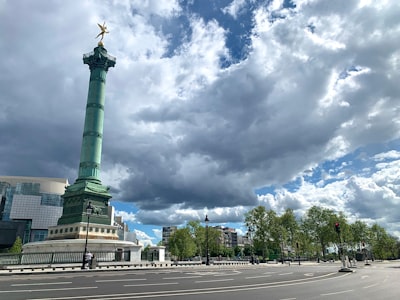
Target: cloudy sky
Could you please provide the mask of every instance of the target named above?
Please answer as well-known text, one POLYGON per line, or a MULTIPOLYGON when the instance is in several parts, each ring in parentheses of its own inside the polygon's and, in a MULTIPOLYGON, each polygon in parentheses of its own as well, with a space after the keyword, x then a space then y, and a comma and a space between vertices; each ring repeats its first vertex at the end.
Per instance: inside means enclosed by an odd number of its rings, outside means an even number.
POLYGON ((259 204, 280 212, 291 207, 299 217, 313 205, 345 212, 350 221, 361 220, 383 226, 392 234, 400 236, 400 73, 400 3, 396 0, 353 0, 339 1, 317 0, 135 0, 96 1, 0 0, 0 138, 0 175, 62 177, 73 183, 77 176, 90 69, 82 61, 82 55, 91 51, 97 45, 98 23, 106 22, 110 32, 103 40, 109 54, 117 57, 116 67, 109 70, 107 80, 101 181, 112 188, 113 204, 142 240, 158 243, 161 226, 181 225, 190 220, 203 220, 207 213, 213 224, 225 224, 243 230, 243 214, 259 204))

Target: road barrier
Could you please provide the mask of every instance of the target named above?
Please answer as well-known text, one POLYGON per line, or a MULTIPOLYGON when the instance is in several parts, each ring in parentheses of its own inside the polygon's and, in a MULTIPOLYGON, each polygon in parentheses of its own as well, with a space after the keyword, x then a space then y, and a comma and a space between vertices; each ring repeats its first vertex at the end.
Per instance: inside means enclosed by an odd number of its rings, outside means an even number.
MULTIPOLYGON (((0 268, 5 266, 28 265, 44 265, 61 264, 82 263, 84 252, 54 252, 32 253, 4 254, 0 254, 0 268)), ((96 257, 97 262, 109 262, 126 261, 130 261, 130 251, 117 251, 113 252, 105 251, 96 251, 91 253, 96 257)))

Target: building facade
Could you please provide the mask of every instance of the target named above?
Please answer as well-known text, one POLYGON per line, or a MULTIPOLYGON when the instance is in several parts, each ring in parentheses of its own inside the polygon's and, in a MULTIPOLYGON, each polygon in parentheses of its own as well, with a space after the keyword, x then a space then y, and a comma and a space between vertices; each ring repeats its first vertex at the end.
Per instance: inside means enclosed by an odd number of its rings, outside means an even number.
POLYGON ((167 227, 163 227, 162 232, 162 245, 166 247, 166 251, 169 251, 169 240, 172 234, 173 235, 177 230, 177 226, 169 226, 167 227))
POLYGON ((232 248, 232 249, 238 246, 238 236, 236 230, 237 229, 225 227, 221 230, 223 231, 224 241, 224 246, 228 248, 232 248))
POLYGON ((228 248, 232 248, 232 249, 238 246, 238 236, 236 230, 237 229, 220 226, 214 226, 213 228, 219 232, 219 237, 217 241, 217 243, 221 246, 228 248))
POLYGON ((63 202, 61 196, 63 194, 68 183, 68 179, 58 178, 26 177, 12 176, 0 176, 0 190, 1 194, 0 211, 0 235, 7 235, 6 239, 1 241, 0 247, 7 247, 15 241, 16 236, 20 236, 24 244, 30 242, 41 241, 46 240, 48 233, 48 227, 56 225, 62 213, 63 207, 63 202), (25 227, 21 235, 21 226, 25 227))

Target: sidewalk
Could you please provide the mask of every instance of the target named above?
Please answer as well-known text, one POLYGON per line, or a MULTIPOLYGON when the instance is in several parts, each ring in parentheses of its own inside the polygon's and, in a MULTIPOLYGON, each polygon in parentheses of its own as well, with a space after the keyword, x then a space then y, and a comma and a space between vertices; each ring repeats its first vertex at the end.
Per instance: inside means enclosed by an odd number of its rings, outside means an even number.
POLYGON ((43 265, 12 265, 0 267, 0 276, 24 274, 38 274, 55 273, 78 272, 108 271, 125 270, 130 270, 165 268, 197 268, 201 267, 208 268, 235 267, 242 267, 251 266, 251 263, 244 263, 238 264, 233 261, 224 263, 215 264, 208 266, 201 264, 195 266, 192 264, 179 264, 177 265, 170 261, 162 262, 156 262, 142 261, 140 262, 112 262, 98 263, 96 269, 82 269, 82 264, 80 263, 61 264, 43 265))
POLYGON ((82 269, 82 263, 57 264, 45 265, 15 265, 3 266, 0 270, 0 276, 5 275, 28 274, 53 273, 76 272, 86 272, 103 270, 104 271, 110 270, 127 269, 133 269, 154 268, 167 267, 171 265, 170 263, 155 263, 144 261, 146 262, 141 262, 133 263, 129 262, 105 263, 99 263, 95 269, 82 269))

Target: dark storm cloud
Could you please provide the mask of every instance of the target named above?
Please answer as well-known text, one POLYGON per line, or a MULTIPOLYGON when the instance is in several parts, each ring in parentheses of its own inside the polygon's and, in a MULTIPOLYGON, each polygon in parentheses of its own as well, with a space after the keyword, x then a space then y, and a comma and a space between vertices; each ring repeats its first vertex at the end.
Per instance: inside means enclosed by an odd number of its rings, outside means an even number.
MULTIPOLYGON (((237 205, 254 205, 254 199, 251 195, 253 189, 261 186, 267 182, 281 184, 290 180, 296 174, 329 155, 336 156, 343 148, 354 149, 372 137, 380 141, 390 139, 395 134, 396 126, 387 122, 382 123, 387 129, 383 135, 376 135, 373 128, 385 128, 380 126, 362 127, 358 125, 376 121, 371 118, 364 120, 377 100, 384 94, 391 95, 390 89, 384 92, 374 84, 393 84, 370 72, 362 73, 369 67, 356 68, 344 79, 339 73, 359 61, 353 53, 363 53, 364 47, 349 41, 348 46, 350 50, 343 50, 343 56, 337 56, 330 47, 343 47, 339 44, 316 49, 305 36, 303 29, 289 23, 281 23, 270 31, 263 32, 259 35, 251 57, 246 61, 221 74, 218 79, 188 100, 142 105, 131 116, 131 120, 141 128, 144 124, 157 129, 158 134, 148 132, 146 137, 135 132, 129 141, 122 142, 121 148, 126 142, 131 151, 118 155, 128 168, 129 177, 122 181, 120 199, 133 202, 140 208, 146 210, 165 208, 182 202, 184 208, 219 207, 233 207, 237 205), (341 87, 342 82, 356 81, 367 90, 351 88, 347 90, 341 87), (303 54, 294 55, 287 47, 296 49, 300 44, 303 48, 303 54), (341 125, 348 123, 358 127, 353 130, 347 130, 341 125), (345 144, 341 145, 341 137, 347 138, 345 144), (264 49, 269 49, 269 56, 263 53, 264 49), (308 55, 308 59, 301 58, 308 55)), ((389 96, 384 106, 397 99, 389 96)), ((322 24, 316 23, 316 34, 320 32, 322 24)))
MULTIPOLYGON (((89 70, 82 62, 82 54, 89 52, 96 46, 97 22, 108 21, 110 32, 104 40, 109 53, 117 57, 116 67, 108 71, 107 80, 102 165, 102 182, 112 187, 113 199, 133 203, 138 207, 137 220, 155 224, 182 224, 185 219, 203 219, 208 212, 215 220, 238 221, 249 208, 261 203, 279 211, 289 206, 301 209, 312 203, 350 202, 354 215, 359 207, 364 217, 381 215, 370 197, 387 197, 395 204, 398 196, 383 189, 384 184, 377 185, 372 193, 366 192, 368 185, 356 180, 352 186, 337 174, 343 181, 341 185, 321 183, 314 178, 300 184, 299 191, 254 196, 254 189, 272 185, 280 186, 303 175, 303 170, 310 170, 328 160, 334 161, 371 142, 384 144, 399 137, 399 79, 398 24, 399 4, 391 0, 386 7, 374 2, 362 6, 360 2, 348 0, 345 4, 332 1, 297 2, 295 7, 288 2, 254 1, 210 1, 211 5, 200 5, 201 1, 86 2, 58 1, 0 1, 0 53, 2 57, 0 79, 0 131, 2 139, 0 173, 6 175, 57 176, 74 181, 77 175, 89 76, 89 70), (352 194, 364 195, 364 204, 357 198, 342 199, 346 189, 352 194)), ((379 176, 380 182, 389 183, 387 176, 379 176)), ((331 175, 329 170, 320 173, 331 175)), ((357 170, 351 170, 357 178, 357 170)))

